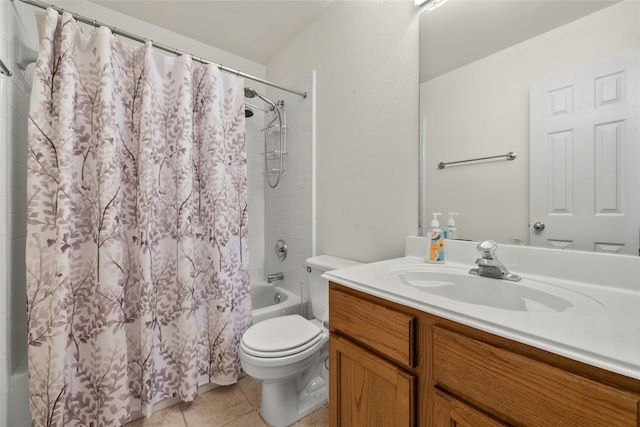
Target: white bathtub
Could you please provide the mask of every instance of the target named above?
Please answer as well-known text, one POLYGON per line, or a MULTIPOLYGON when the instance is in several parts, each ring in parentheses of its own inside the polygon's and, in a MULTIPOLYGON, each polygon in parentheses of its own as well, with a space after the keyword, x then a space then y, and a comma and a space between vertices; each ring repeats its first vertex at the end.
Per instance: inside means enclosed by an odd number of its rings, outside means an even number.
POLYGON ((30 425, 28 376, 27 363, 27 357, 25 354, 16 370, 11 374, 9 396, 10 394, 9 403, 11 409, 9 413, 9 422, 8 426, 13 427, 26 427, 30 425))
POLYGON ((298 314, 302 314, 300 297, 285 289, 268 283, 255 283, 251 285, 252 318, 253 324, 269 318, 285 315, 298 314))

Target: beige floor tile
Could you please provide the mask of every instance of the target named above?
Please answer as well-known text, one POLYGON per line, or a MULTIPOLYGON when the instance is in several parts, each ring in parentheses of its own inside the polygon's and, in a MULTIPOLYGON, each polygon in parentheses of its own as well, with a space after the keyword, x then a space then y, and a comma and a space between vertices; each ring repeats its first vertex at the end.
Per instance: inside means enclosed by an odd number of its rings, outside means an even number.
MULTIPOLYGON (((123 427, 267 427, 268 425, 259 414, 261 387, 262 383, 248 376, 239 381, 238 385, 217 388, 211 391, 201 394, 194 402, 178 404, 155 413, 150 417, 137 420, 128 423, 123 427), (257 407, 252 406, 251 400, 257 403, 257 407)), ((296 423, 291 427, 328 427, 328 407, 325 405, 296 423)))
POLYGON ((179 405, 175 405, 152 414, 150 417, 139 419, 126 424, 125 427, 187 427, 183 417, 181 409, 179 405))
POLYGON ((268 427, 268 424, 265 423, 260 416, 255 410, 250 413, 245 415, 240 418, 229 423, 224 425, 224 427, 268 427))
POLYGON ((261 405, 262 382, 255 379, 249 376, 245 376, 238 381, 239 386, 245 396, 250 402, 254 409, 260 409, 261 405))
POLYGON ((329 424, 329 414, 328 407, 325 405, 293 424, 293 427, 327 427, 329 424))
POLYGON ((253 411, 254 409, 244 395, 238 385, 232 385, 217 388, 201 395, 193 402, 179 404, 182 409, 184 418, 188 427, 220 427, 245 415, 253 411))

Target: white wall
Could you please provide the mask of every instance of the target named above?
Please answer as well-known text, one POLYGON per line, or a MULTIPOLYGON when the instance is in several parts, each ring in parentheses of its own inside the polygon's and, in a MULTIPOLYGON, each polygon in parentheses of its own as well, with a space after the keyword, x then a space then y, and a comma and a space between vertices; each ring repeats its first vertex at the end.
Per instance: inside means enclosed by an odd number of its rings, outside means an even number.
POLYGON ((337 1, 331 4, 320 17, 306 28, 267 64, 267 79, 289 86, 314 69, 317 74, 316 204, 317 226, 316 253, 333 255, 369 262, 403 255, 405 235, 417 234, 418 186, 418 11, 413 1, 337 1))
POLYGON ((460 238, 475 240, 492 239, 501 242, 510 242, 515 236, 528 241, 529 205, 529 87, 531 82, 586 64, 601 60, 640 46, 640 1, 624 1, 557 29, 421 84, 421 119, 426 121, 425 129, 427 166, 425 180, 427 212, 460 212, 456 221, 460 238), (439 170, 436 163, 502 154, 511 151, 517 152, 517 160, 476 163, 439 170))

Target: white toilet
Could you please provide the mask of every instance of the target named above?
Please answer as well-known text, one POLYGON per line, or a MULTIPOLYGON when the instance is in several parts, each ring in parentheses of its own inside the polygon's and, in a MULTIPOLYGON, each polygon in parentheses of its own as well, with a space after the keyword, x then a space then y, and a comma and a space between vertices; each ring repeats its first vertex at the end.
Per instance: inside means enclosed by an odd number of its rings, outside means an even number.
POLYGON ((326 403, 328 395, 328 343, 329 333, 322 321, 328 321, 328 282, 320 276, 327 271, 359 265, 360 263, 345 259, 324 255, 306 259, 311 298, 311 306, 314 318, 310 321, 299 315, 290 315, 268 319, 253 325, 244 333, 240 345, 240 358, 243 369, 248 375, 262 381, 262 395, 261 414, 265 421, 276 427, 288 426, 326 403))

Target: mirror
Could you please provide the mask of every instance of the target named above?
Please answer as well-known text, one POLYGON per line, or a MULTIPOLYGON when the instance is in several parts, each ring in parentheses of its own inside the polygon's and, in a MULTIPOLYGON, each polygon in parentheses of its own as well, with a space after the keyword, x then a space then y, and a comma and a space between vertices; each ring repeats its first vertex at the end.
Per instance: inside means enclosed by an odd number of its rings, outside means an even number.
POLYGON ((566 249, 596 250, 637 255, 640 244, 640 192, 638 174, 626 185, 624 173, 640 170, 639 112, 640 104, 640 71, 632 68, 621 74, 601 72, 619 77, 597 82, 595 91, 609 100, 620 96, 620 86, 628 86, 630 93, 622 93, 630 119, 602 119, 608 123, 624 123, 624 133, 611 127, 608 138, 599 136, 602 126, 590 125, 592 152, 585 169, 571 149, 584 139, 576 133, 561 133, 571 127, 538 131, 536 111, 558 111, 581 104, 572 92, 559 90, 572 85, 559 82, 591 66, 599 66, 627 54, 640 59, 640 1, 604 1, 450 0, 439 8, 421 13, 420 21, 420 144, 421 148, 420 189, 420 221, 422 234, 429 228, 432 212, 441 212, 440 226, 446 226, 449 211, 460 213, 455 219, 460 238, 477 241, 491 239, 500 243, 544 245, 566 249), (625 220, 610 227, 578 218, 575 200, 590 200, 586 208, 592 217, 625 220), (538 208, 560 222, 541 231, 530 230, 530 222, 545 223, 547 219, 529 218, 538 208), (607 244, 608 229, 616 229, 630 240, 630 244, 607 244), (438 169, 438 162, 453 162, 501 155, 497 158, 446 165, 444 169, 438 169), (624 161, 628 162, 607 179, 598 175, 624 161), (554 137, 555 145, 540 154, 535 151, 554 137), (612 150, 602 152, 603 138, 605 142, 613 140, 612 150), (585 181, 599 188, 588 190, 578 188, 585 181), (537 101, 535 90, 542 90, 547 97, 537 101), (547 232, 557 232, 560 238, 544 238, 547 232), (510 161, 504 156, 515 151, 516 158, 510 161), (547 193, 539 194, 540 178, 547 193), (605 231, 605 235, 593 235, 592 231, 605 231), (550 81, 557 86, 543 86, 550 81), (595 195, 584 197, 589 190, 595 195))

